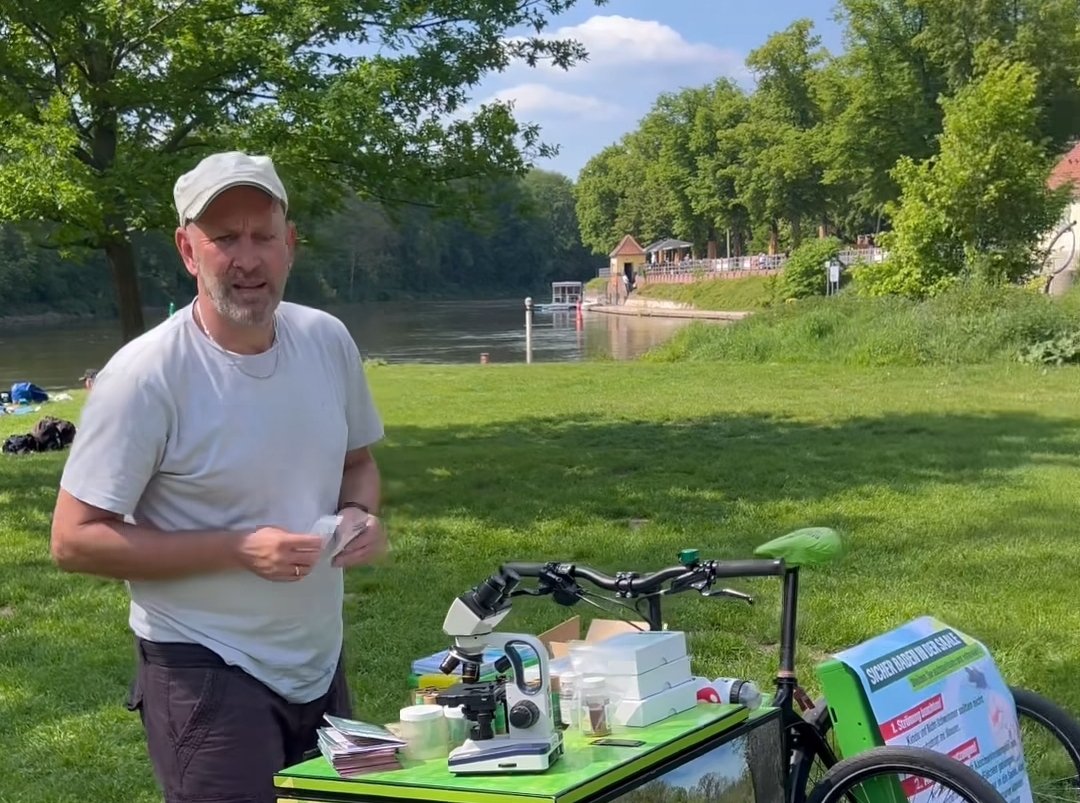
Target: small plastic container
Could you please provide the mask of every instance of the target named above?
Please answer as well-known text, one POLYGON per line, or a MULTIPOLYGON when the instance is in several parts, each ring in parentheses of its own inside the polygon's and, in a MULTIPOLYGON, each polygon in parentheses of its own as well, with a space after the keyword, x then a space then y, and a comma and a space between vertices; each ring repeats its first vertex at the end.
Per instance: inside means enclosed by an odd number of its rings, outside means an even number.
POLYGON ((580 696, 582 701, 579 710, 581 731, 588 737, 598 737, 610 735, 612 724, 612 704, 606 685, 605 679, 600 676, 590 676, 582 679, 580 696))
POLYGON ((406 758, 419 761, 443 757, 449 753, 449 740, 448 723, 441 705, 413 705, 400 710, 399 714, 401 735, 406 744, 402 751, 406 758))
POLYGON ((579 692, 579 676, 572 672, 566 672, 559 676, 559 693, 558 706, 559 718, 564 726, 568 729, 577 729, 580 721, 579 712, 580 703, 579 692))
POLYGON ((444 707, 444 714, 447 721, 448 729, 448 744, 451 750, 463 744, 469 736, 470 723, 465 717, 463 709, 459 706, 455 707, 444 707))

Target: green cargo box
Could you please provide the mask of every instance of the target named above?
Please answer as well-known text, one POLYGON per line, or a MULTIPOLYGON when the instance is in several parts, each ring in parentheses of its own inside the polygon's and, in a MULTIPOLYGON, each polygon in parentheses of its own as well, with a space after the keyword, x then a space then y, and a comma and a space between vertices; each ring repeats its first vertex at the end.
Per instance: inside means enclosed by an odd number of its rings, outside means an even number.
POLYGON ((445 758, 420 762, 403 761, 403 768, 344 779, 321 757, 284 770, 274 778, 279 802, 304 803, 338 801, 455 803, 636 803, 659 799, 664 789, 684 789, 712 799, 726 788, 748 803, 784 803, 784 755, 779 710, 771 708, 750 712, 742 706, 703 704, 647 727, 621 729, 614 737, 644 741, 640 747, 594 746, 579 732, 565 734, 564 754, 547 772, 527 775, 455 776, 449 771, 445 758))
MULTIPOLYGON (((885 744, 876 720, 858 677, 846 664, 835 658, 820 663, 816 670, 828 705, 833 728, 829 735, 841 758, 850 757, 885 744)), ((860 788, 866 791, 866 797, 878 803, 907 803, 908 799, 901 788, 898 780, 880 778, 864 783, 860 788)))

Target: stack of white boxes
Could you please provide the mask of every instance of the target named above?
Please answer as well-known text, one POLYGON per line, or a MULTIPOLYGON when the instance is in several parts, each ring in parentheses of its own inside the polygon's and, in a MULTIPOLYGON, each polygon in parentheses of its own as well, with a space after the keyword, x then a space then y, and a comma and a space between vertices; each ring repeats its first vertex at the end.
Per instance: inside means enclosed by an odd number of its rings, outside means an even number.
POLYGON ((598 642, 578 642, 571 645, 570 655, 574 671, 581 676, 596 675, 604 678, 607 692, 611 699, 614 725, 643 727, 696 707, 698 683, 694 682, 684 633, 677 631, 642 631, 620 633, 598 642))

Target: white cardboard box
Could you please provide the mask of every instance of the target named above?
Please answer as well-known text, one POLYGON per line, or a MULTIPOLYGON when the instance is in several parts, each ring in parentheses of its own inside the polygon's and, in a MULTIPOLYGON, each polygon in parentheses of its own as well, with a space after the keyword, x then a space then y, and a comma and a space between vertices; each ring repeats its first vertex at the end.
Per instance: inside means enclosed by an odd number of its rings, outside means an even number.
POLYGON ((697 703, 697 684, 692 681, 687 681, 662 692, 641 700, 625 699, 614 704, 613 721, 617 726, 644 727, 663 720, 669 717, 695 707, 697 703))
POLYGON ((613 697, 622 700, 642 700, 692 680, 691 661, 689 655, 682 658, 637 675, 615 675, 607 673, 602 674, 607 688, 613 697))
POLYGON ((666 665, 678 662, 687 657, 686 638, 682 631, 636 631, 617 634, 598 642, 576 642, 570 644, 570 654, 575 671, 581 673, 595 672, 607 677, 641 675, 666 665))

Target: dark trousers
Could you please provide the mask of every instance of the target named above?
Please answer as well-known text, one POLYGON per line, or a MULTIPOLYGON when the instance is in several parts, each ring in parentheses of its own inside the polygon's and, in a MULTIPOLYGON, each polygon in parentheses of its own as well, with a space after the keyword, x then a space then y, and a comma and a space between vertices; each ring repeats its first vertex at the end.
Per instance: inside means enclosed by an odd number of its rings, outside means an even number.
POLYGON ((324 696, 306 704, 292 704, 239 668, 226 665, 216 654, 200 645, 136 641, 137 667, 128 708, 140 712, 153 771, 167 803, 271 803, 275 800, 273 774, 304 759, 317 749, 316 729, 322 725, 324 713, 347 717, 352 716, 348 690, 340 660, 330 688, 324 696))

